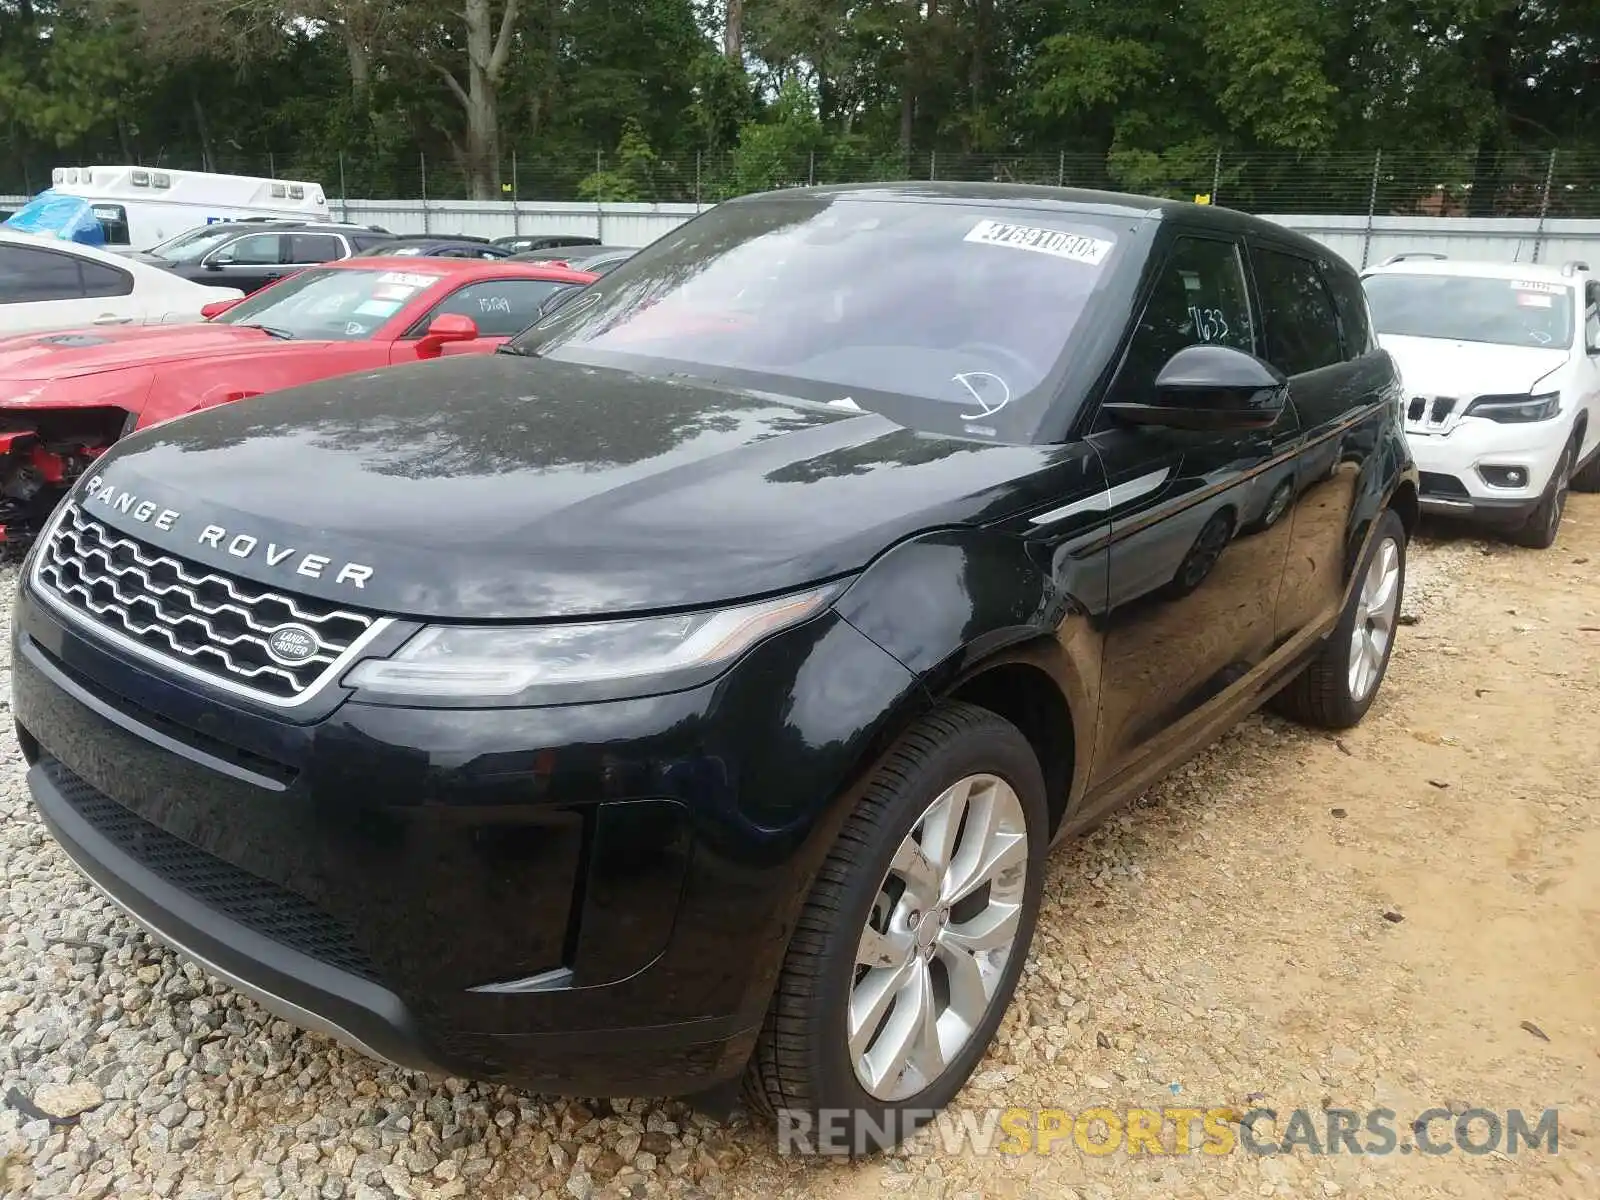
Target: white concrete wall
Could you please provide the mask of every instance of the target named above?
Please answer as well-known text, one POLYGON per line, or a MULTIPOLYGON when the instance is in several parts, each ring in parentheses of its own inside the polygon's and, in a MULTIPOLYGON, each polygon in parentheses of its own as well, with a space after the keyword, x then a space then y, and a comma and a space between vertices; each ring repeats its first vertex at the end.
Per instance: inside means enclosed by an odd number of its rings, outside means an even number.
MULTIPOLYGON (((1580 258, 1600 268, 1600 219, 1551 219, 1542 224, 1535 218, 1444 218, 1379 216, 1370 221, 1363 215, 1293 215, 1270 215, 1266 218, 1307 234, 1361 268, 1403 251, 1435 251, 1455 258, 1559 264, 1580 258)), ((694 204, 604 204, 549 202, 379 200, 330 201, 335 218, 380 225, 396 233, 462 233, 490 237, 522 233, 572 233, 598 236, 608 245, 644 246, 702 211, 694 204)), ((26 198, 0 196, 0 207, 18 207, 26 198)))
POLYGON ((353 200, 343 203, 332 201, 334 218, 380 225, 396 233, 464 234, 493 237, 523 233, 567 233, 597 236, 607 245, 644 246, 700 212, 694 204, 592 203, 477 201, 429 201, 425 207, 419 200, 353 200))
POLYGON ((1375 264, 1396 253, 1415 251, 1441 252, 1451 258, 1557 264, 1578 258, 1600 268, 1600 220, 1545 220, 1542 230, 1537 218, 1473 218, 1373 217, 1369 234, 1366 216, 1326 215, 1266 215, 1270 219, 1316 239, 1358 267, 1375 264))

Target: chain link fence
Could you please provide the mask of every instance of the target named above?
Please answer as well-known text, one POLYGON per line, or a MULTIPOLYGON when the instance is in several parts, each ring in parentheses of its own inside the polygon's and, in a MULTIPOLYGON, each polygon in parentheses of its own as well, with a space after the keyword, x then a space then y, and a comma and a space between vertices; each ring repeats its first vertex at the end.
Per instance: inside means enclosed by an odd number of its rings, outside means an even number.
MULTIPOLYGON (((377 161, 350 152, 318 157, 286 153, 237 153, 202 163, 168 155, 145 165, 319 181, 333 202, 346 199, 690 202, 708 204, 738 194, 781 187, 897 180, 982 181, 1114 189, 1186 199, 1209 195, 1211 202, 1254 212, 1384 216, 1600 218, 1600 149, 1526 149, 1481 156, 1471 152, 1400 149, 1302 154, 1277 151, 1224 151, 1189 155, 1040 153, 964 154, 942 151, 876 154, 829 150, 777 156, 739 150, 623 156, 607 151, 555 154, 520 148, 503 154, 498 177, 473 183, 456 159, 421 154, 377 161)), ((48 168, 15 162, 0 171, 0 194, 30 195, 49 185, 48 168)))

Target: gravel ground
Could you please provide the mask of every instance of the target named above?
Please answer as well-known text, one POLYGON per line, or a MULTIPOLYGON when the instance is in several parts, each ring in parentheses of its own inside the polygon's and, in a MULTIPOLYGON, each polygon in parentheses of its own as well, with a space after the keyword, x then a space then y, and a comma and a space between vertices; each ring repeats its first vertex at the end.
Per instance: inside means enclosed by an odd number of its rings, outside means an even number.
POLYGON ((1019 1159, 919 1144, 858 1165, 779 1157, 771 1130, 738 1118, 719 1126, 671 1102, 559 1101, 391 1070, 279 1022, 155 944, 82 882, 31 814, 12 735, 0 732, 0 1194, 9 1197, 272 1197, 395 1200, 459 1197, 819 1196, 840 1200, 902 1192, 920 1197, 1109 1200, 1113 1197, 1366 1196, 1600 1197, 1600 798, 1596 786, 1600 651, 1600 497, 1579 496, 1556 549, 1540 555, 1437 529, 1414 546, 1403 634, 1380 702, 1363 726, 1336 739, 1256 717, 1086 840, 1055 855, 1036 941, 1016 1006, 959 1106, 1159 1105, 1389 1108, 1410 1115, 1432 1106, 1561 1109, 1560 1153, 1437 1157, 1088 1156, 1068 1149, 1019 1159))

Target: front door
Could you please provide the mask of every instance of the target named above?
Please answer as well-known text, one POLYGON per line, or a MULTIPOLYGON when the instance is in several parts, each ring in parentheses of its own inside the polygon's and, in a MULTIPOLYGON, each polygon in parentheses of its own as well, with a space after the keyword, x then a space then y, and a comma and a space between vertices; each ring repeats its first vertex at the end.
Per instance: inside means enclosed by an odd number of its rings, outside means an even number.
MULTIPOLYGON (((1111 526, 1108 609, 1104 619, 1101 702, 1091 786, 1112 786, 1157 770, 1167 749, 1189 744, 1196 722, 1255 668, 1272 648, 1275 608, 1288 542, 1284 500, 1292 485, 1297 424, 1291 405, 1271 430, 1198 432, 1125 425, 1103 417, 1090 439, 1102 458, 1109 491, 1111 526)), ((1166 254, 1107 399, 1154 404, 1154 379, 1169 358, 1185 346, 1209 341, 1259 355, 1259 330, 1240 243, 1208 236, 1179 235, 1166 254)))
POLYGON ((278 279, 290 269, 284 265, 286 252, 285 237, 275 233, 249 234, 227 243, 212 252, 205 261, 206 272, 199 280, 221 286, 235 287, 248 294, 278 279))

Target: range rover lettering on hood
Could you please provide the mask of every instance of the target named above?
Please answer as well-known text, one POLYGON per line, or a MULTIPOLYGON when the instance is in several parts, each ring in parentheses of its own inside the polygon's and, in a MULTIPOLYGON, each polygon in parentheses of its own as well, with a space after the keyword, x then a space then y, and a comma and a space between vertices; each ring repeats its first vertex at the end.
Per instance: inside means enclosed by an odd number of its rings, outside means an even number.
MULTIPOLYGON (((260 539, 254 535, 214 524, 205 524, 195 537, 195 544, 206 546, 240 559, 263 561, 269 566, 289 570, 311 579, 326 579, 335 561, 332 557, 260 539)), ((183 513, 160 505, 118 487, 96 474, 86 482, 84 496, 87 504, 97 504, 164 531, 177 532, 183 521, 183 513)), ((335 583, 362 589, 375 571, 368 565, 346 561, 331 577, 335 583)))

